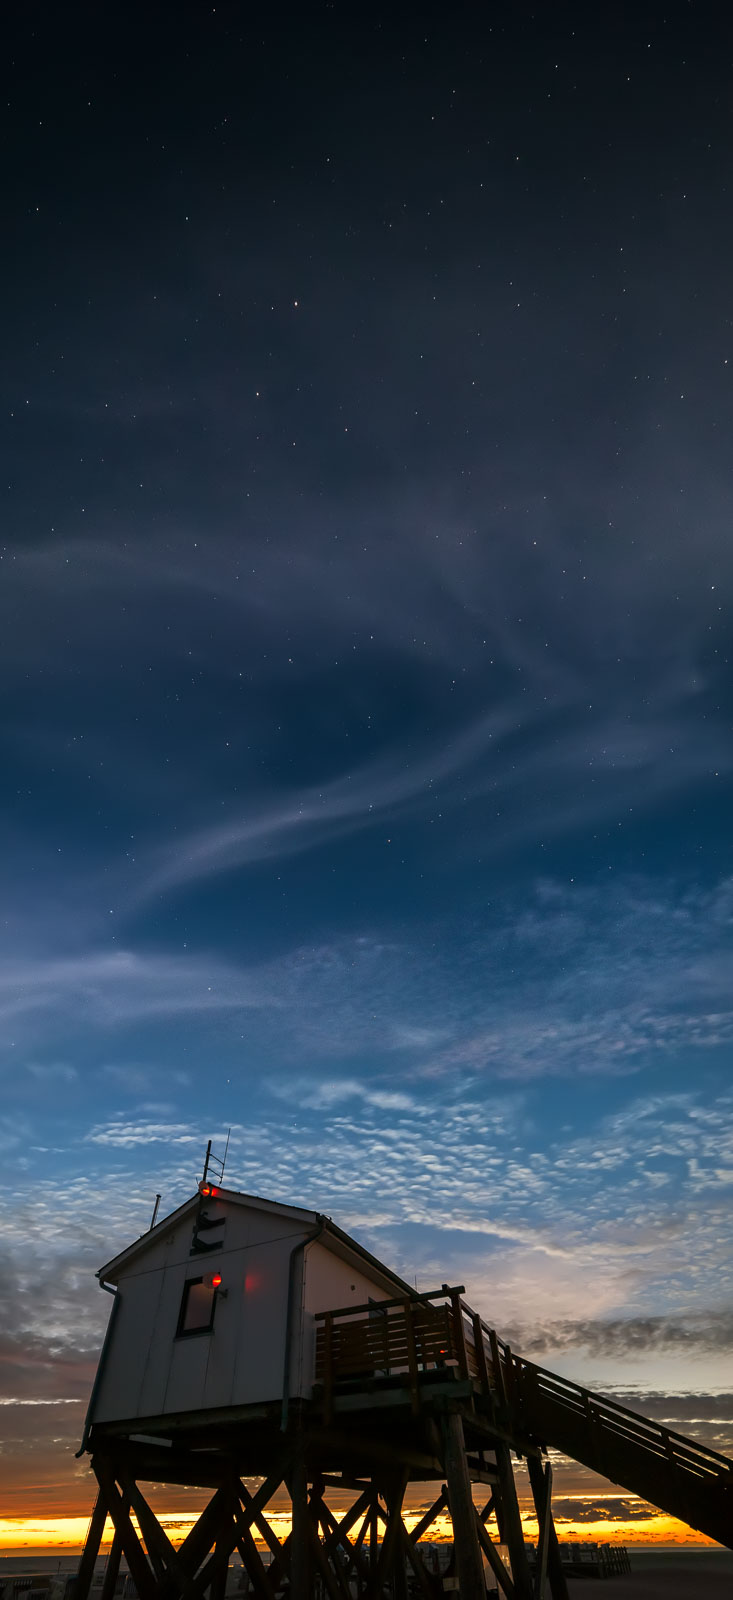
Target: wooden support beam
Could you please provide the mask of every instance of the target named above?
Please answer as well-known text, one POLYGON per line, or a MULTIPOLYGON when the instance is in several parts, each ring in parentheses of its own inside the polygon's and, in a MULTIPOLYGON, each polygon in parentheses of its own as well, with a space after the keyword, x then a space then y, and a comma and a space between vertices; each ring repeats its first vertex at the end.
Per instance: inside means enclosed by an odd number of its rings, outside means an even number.
POLYGON ((281 1560, 283 1553, 283 1544, 277 1537, 263 1513, 263 1507, 269 1500, 282 1481, 282 1477, 273 1475, 260 1488, 253 1497, 241 1481, 237 1480, 237 1492, 250 1522, 254 1522, 261 1536, 275 1558, 281 1560))
POLYGON ((379 1506, 378 1491, 375 1484, 372 1494, 369 1516, 369 1555, 371 1578, 371 1587, 376 1593, 375 1584, 379 1551, 379 1506))
MULTIPOLYGON (((169 1570, 173 1571, 177 1564, 176 1553, 168 1538, 138 1487, 128 1473, 123 1470, 118 1474, 125 1502, 133 1509, 149 1559, 159 1586, 163 1585, 169 1570)), ((190 1587, 182 1576, 182 1593, 186 1594, 190 1587)))
POLYGON ((495 1496, 492 1494, 481 1512, 478 1513, 482 1525, 485 1525, 489 1517, 495 1509, 495 1496))
POLYGON ((435 1520, 441 1510, 447 1509, 448 1505, 447 1490, 443 1487, 437 1499, 426 1512, 412 1531, 410 1537, 416 1543, 421 1539, 423 1535, 435 1520))
POLYGON ((95 1568, 95 1565, 108 1512, 106 1496, 100 1484, 74 1585, 73 1594, 74 1600, 87 1600, 95 1568))
MULTIPOLYGON (((397 1443, 377 1437, 374 1433, 363 1431, 354 1423, 348 1425, 309 1430, 309 1447, 333 1461, 340 1456, 346 1462, 352 1462, 356 1458, 365 1475, 376 1467, 394 1470, 402 1464, 408 1465, 416 1471, 436 1479, 443 1473, 439 1455, 401 1438, 397 1443)), ((490 1431, 487 1424, 486 1431, 487 1439, 490 1431)))
POLYGON ((423 1561, 422 1556, 415 1543, 413 1536, 407 1529, 402 1518, 401 1527, 401 1540, 404 1554, 408 1559, 415 1577, 426 1600, 437 1600, 437 1596, 442 1594, 442 1586, 433 1574, 428 1572, 423 1561))
POLYGON ((456 1411, 443 1416, 442 1425, 448 1496, 454 1536, 454 1548, 460 1596, 460 1600, 485 1600, 485 1585, 482 1559, 476 1527, 476 1521, 466 1458, 465 1442, 462 1419, 456 1411))
POLYGON ((391 1539, 392 1555, 392 1586, 393 1600, 408 1600, 408 1584, 404 1545, 406 1534, 403 1519, 403 1499, 409 1476, 404 1472, 390 1488, 387 1498, 390 1514, 390 1523, 384 1539, 391 1539), (394 1527, 394 1538, 390 1536, 394 1527))
POLYGON ((334 1555, 339 1544, 345 1550, 349 1567, 353 1567, 363 1586, 368 1586, 369 1569, 361 1547, 368 1520, 367 1515, 372 1490, 366 1489, 343 1517, 338 1520, 321 1495, 318 1502, 321 1521, 324 1532, 324 1548, 328 1556, 333 1551, 334 1555), (350 1530, 360 1517, 363 1519, 360 1534, 356 1541, 351 1541, 349 1537, 350 1530))
MULTIPOLYGON (((214 1554, 205 1551, 201 1560, 201 1547, 189 1547, 186 1553, 176 1549, 134 1480, 123 1469, 121 1473, 122 1487, 136 1516, 155 1575, 162 1600, 198 1600, 204 1590, 214 1584, 223 1564, 225 1582, 229 1558, 235 1542, 235 1529, 231 1494, 219 1502, 219 1515, 214 1554)), ((216 1600, 213 1588, 209 1600, 216 1600)))
POLYGON ((226 1513, 230 1503, 227 1491, 222 1487, 216 1491, 175 1553, 188 1572, 197 1572, 214 1544, 222 1518, 226 1513))
POLYGON ((537 1564, 535 1574, 535 1600, 544 1600, 549 1543, 549 1531, 552 1518, 551 1507, 551 1491, 552 1477, 550 1464, 537 1475, 537 1485, 532 1484, 538 1520, 538 1529, 537 1564))
POLYGON ((402 1524, 402 1504, 409 1476, 407 1469, 403 1469, 392 1481, 386 1502, 387 1510, 383 1509, 377 1496, 377 1512, 385 1522, 385 1529, 377 1563, 376 1576, 372 1578, 374 1595, 380 1595, 394 1568, 395 1553, 399 1548, 399 1529, 402 1524))
POLYGON ((120 1533, 115 1529, 112 1543, 105 1567, 103 1582, 100 1596, 100 1600, 114 1600, 122 1550, 122 1542, 120 1533))
POLYGON ((320 1574, 322 1581, 330 1600, 344 1600, 343 1592, 322 1547, 315 1522, 309 1517, 308 1522, 309 1537, 314 1563, 320 1574))
POLYGON ((115 1528, 120 1534, 120 1542, 140 1600, 159 1600, 159 1592, 152 1568, 131 1521, 129 1509, 126 1499, 118 1488, 111 1466, 106 1460, 92 1462, 105 1496, 108 1511, 115 1528))
POLYGON ((515 1600, 517 1592, 513 1580, 508 1571, 482 1520, 477 1512, 477 1532, 480 1545, 490 1568, 500 1585, 503 1594, 507 1600, 515 1600))
POLYGON ((551 1470, 549 1462, 544 1470, 541 1463, 531 1456, 528 1460, 529 1477, 539 1521, 541 1506, 546 1506, 545 1515, 547 1534, 547 1572, 552 1600, 570 1600, 567 1579, 562 1567, 562 1557, 551 1508, 551 1470))
POLYGON ((288 1486, 291 1498, 292 1533, 290 1543, 290 1600, 310 1600, 313 1592, 312 1565, 312 1548, 309 1530, 308 1477, 304 1454, 300 1452, 290 1471, 288 1486))
POLYGON ((268 1573, 264 1567, 249 1526, 239 1504, 235 1504, 234 1517, 237 1530, 236 1544, 258 1600, 275 1600, 275 1593, 268 1573))
POLYGON ((209 1569, 211 1576, 209 1587, 209 1600, 225 1600, 229 1566, 229 1560, 233 1546, 234 1534, 232 1534, 232 1544, 230 1545, 227 1539, 218 1540, 212 1558, 210 1558, 209 1569))
POLYGON ((500 1497, 497 1502, 497 1514, 501 1510, 499 1522, 501 1539, 508 1547, 517 1600, 534 1600, 533 1586, 524 1541, 524 1534, 517 1496, 510 1450, 504 1442, 497 1442, 496 1451, 500 1482, 500 1497))

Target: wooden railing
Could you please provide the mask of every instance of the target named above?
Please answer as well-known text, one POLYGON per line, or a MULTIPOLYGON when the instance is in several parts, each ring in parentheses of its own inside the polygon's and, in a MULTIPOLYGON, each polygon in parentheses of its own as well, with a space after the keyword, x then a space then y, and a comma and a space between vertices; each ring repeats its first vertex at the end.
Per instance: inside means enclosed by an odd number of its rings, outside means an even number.
POLYGON ((504 1395, 499 1345, 496 1336, 462 1300, 463 1288, 443 1286, 441 1290, 415 1296, 336 1309, 317 1314, 315 1378, 323 1387, 327 1410, 331 1407, 334 1386, 403 1375, 411 1391, 413 1410, 418 1410, 421 1375, 439 1369, 449 1369, 460 1378, 477 1382, 486 1393, 504 1395))
POLYGON ((514 1415, 521 1430, 538 1442, 552 1446, 725 1544, 733 1541, 733 1461, 712 1449, 530 1362, 502 1346, 502 1361, 514 1415))
POLYGON ((519 1356, 462 1300, 463 1287, 444 1287, 429 1294, 326 1311, 317 1315, 315 1377, 322 1388, 325 1413, 331 1415, 335 1390, 373 1385, 376 1380, 403 1377, 416 1415, 423 1396, 441 1368, 466 1381, 488 1397, 495 1426, 521 1450, 528 1444, 553 1447, 717 1540, 733 1546, 733 1460, 519 1356))

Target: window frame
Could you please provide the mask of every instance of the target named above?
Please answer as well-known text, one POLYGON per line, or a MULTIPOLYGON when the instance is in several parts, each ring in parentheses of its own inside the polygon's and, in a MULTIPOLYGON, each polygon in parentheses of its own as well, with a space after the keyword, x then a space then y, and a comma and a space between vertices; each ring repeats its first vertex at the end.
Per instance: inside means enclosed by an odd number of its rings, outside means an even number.
POLYGON ((216 1288, 212 1285, 211 1291, 212 1297, 211 1302, 210 1319, 208 1324, 190 1328, 186 1328, 185 1324, 191 1288, 205 1284, 206 1276, 202 1275, 185 1279, 183 1289, 175 1337, 177 1339, 187 1339, 213 1333, 217 1298, 216 1288))

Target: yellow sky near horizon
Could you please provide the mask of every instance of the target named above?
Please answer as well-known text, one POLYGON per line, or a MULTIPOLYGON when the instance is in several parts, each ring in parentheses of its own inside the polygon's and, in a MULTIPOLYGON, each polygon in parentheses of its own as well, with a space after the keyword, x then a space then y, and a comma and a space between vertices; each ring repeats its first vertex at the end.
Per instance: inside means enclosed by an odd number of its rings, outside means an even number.
MULTIPOLYGON (((616 1543, 635 1546, 662 1546, 715 1547, 714 1541, 670 1517, 660 1513, 653 1517, 627 1518, 606 1518, 595 1521, 564 1519, 556 1524, 560 1540, 616 1543)), ((89 1524, 89 1516, 72 1515, 52 1517, 0 1517, 0 1553, 5 1555, 54 1554, 73 1554, 82 1549, 89 1524)), ((196 1512, 160 1511, 156 1513, 175 1545, 183 1538, 196 1518, 196 1512)), ((440 1516, 430 1530, 428 1538, 436 1542, 451 1539, 450 1519, 440 1516)), ((278 1537, 286 1537, 290 1527, 289 1514, 284 1512, 272 1512, 269 1519, 278 1537)), ((537 1539, 537 1523, 529 1513, 522 1513, 526 1540, 533 1541, 537 1539)), ((110 1546, 113 1529, 108 1519, 102 1544, 103 1550, 110 1546)), ((408 1527, 416 1525, 420 1512, 406 1513, 405 1521, 408 1527)))

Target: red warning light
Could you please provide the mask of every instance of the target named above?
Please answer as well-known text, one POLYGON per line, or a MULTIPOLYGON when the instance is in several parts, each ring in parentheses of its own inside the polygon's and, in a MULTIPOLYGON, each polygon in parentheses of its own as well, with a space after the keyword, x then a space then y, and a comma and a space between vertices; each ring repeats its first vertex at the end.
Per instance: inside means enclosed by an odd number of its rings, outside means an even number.
POLYGON ((202 1182, 199 1186, 200 1194, 204 1197, 217 1197, 221 1190, 216 1186, 202 1182))
POLYGON ((219 1288, 222 1282, 222 1278, 221 1274, 217 1272, 212 1277, 212 1285, 214 1289, 219 1288))
POLYGON ((206 1184, 202 1184, 200 1187, 200 1191, 203 1196, 209 1196, 211 1193, 211 1189, 210 1185, 206 1184))

